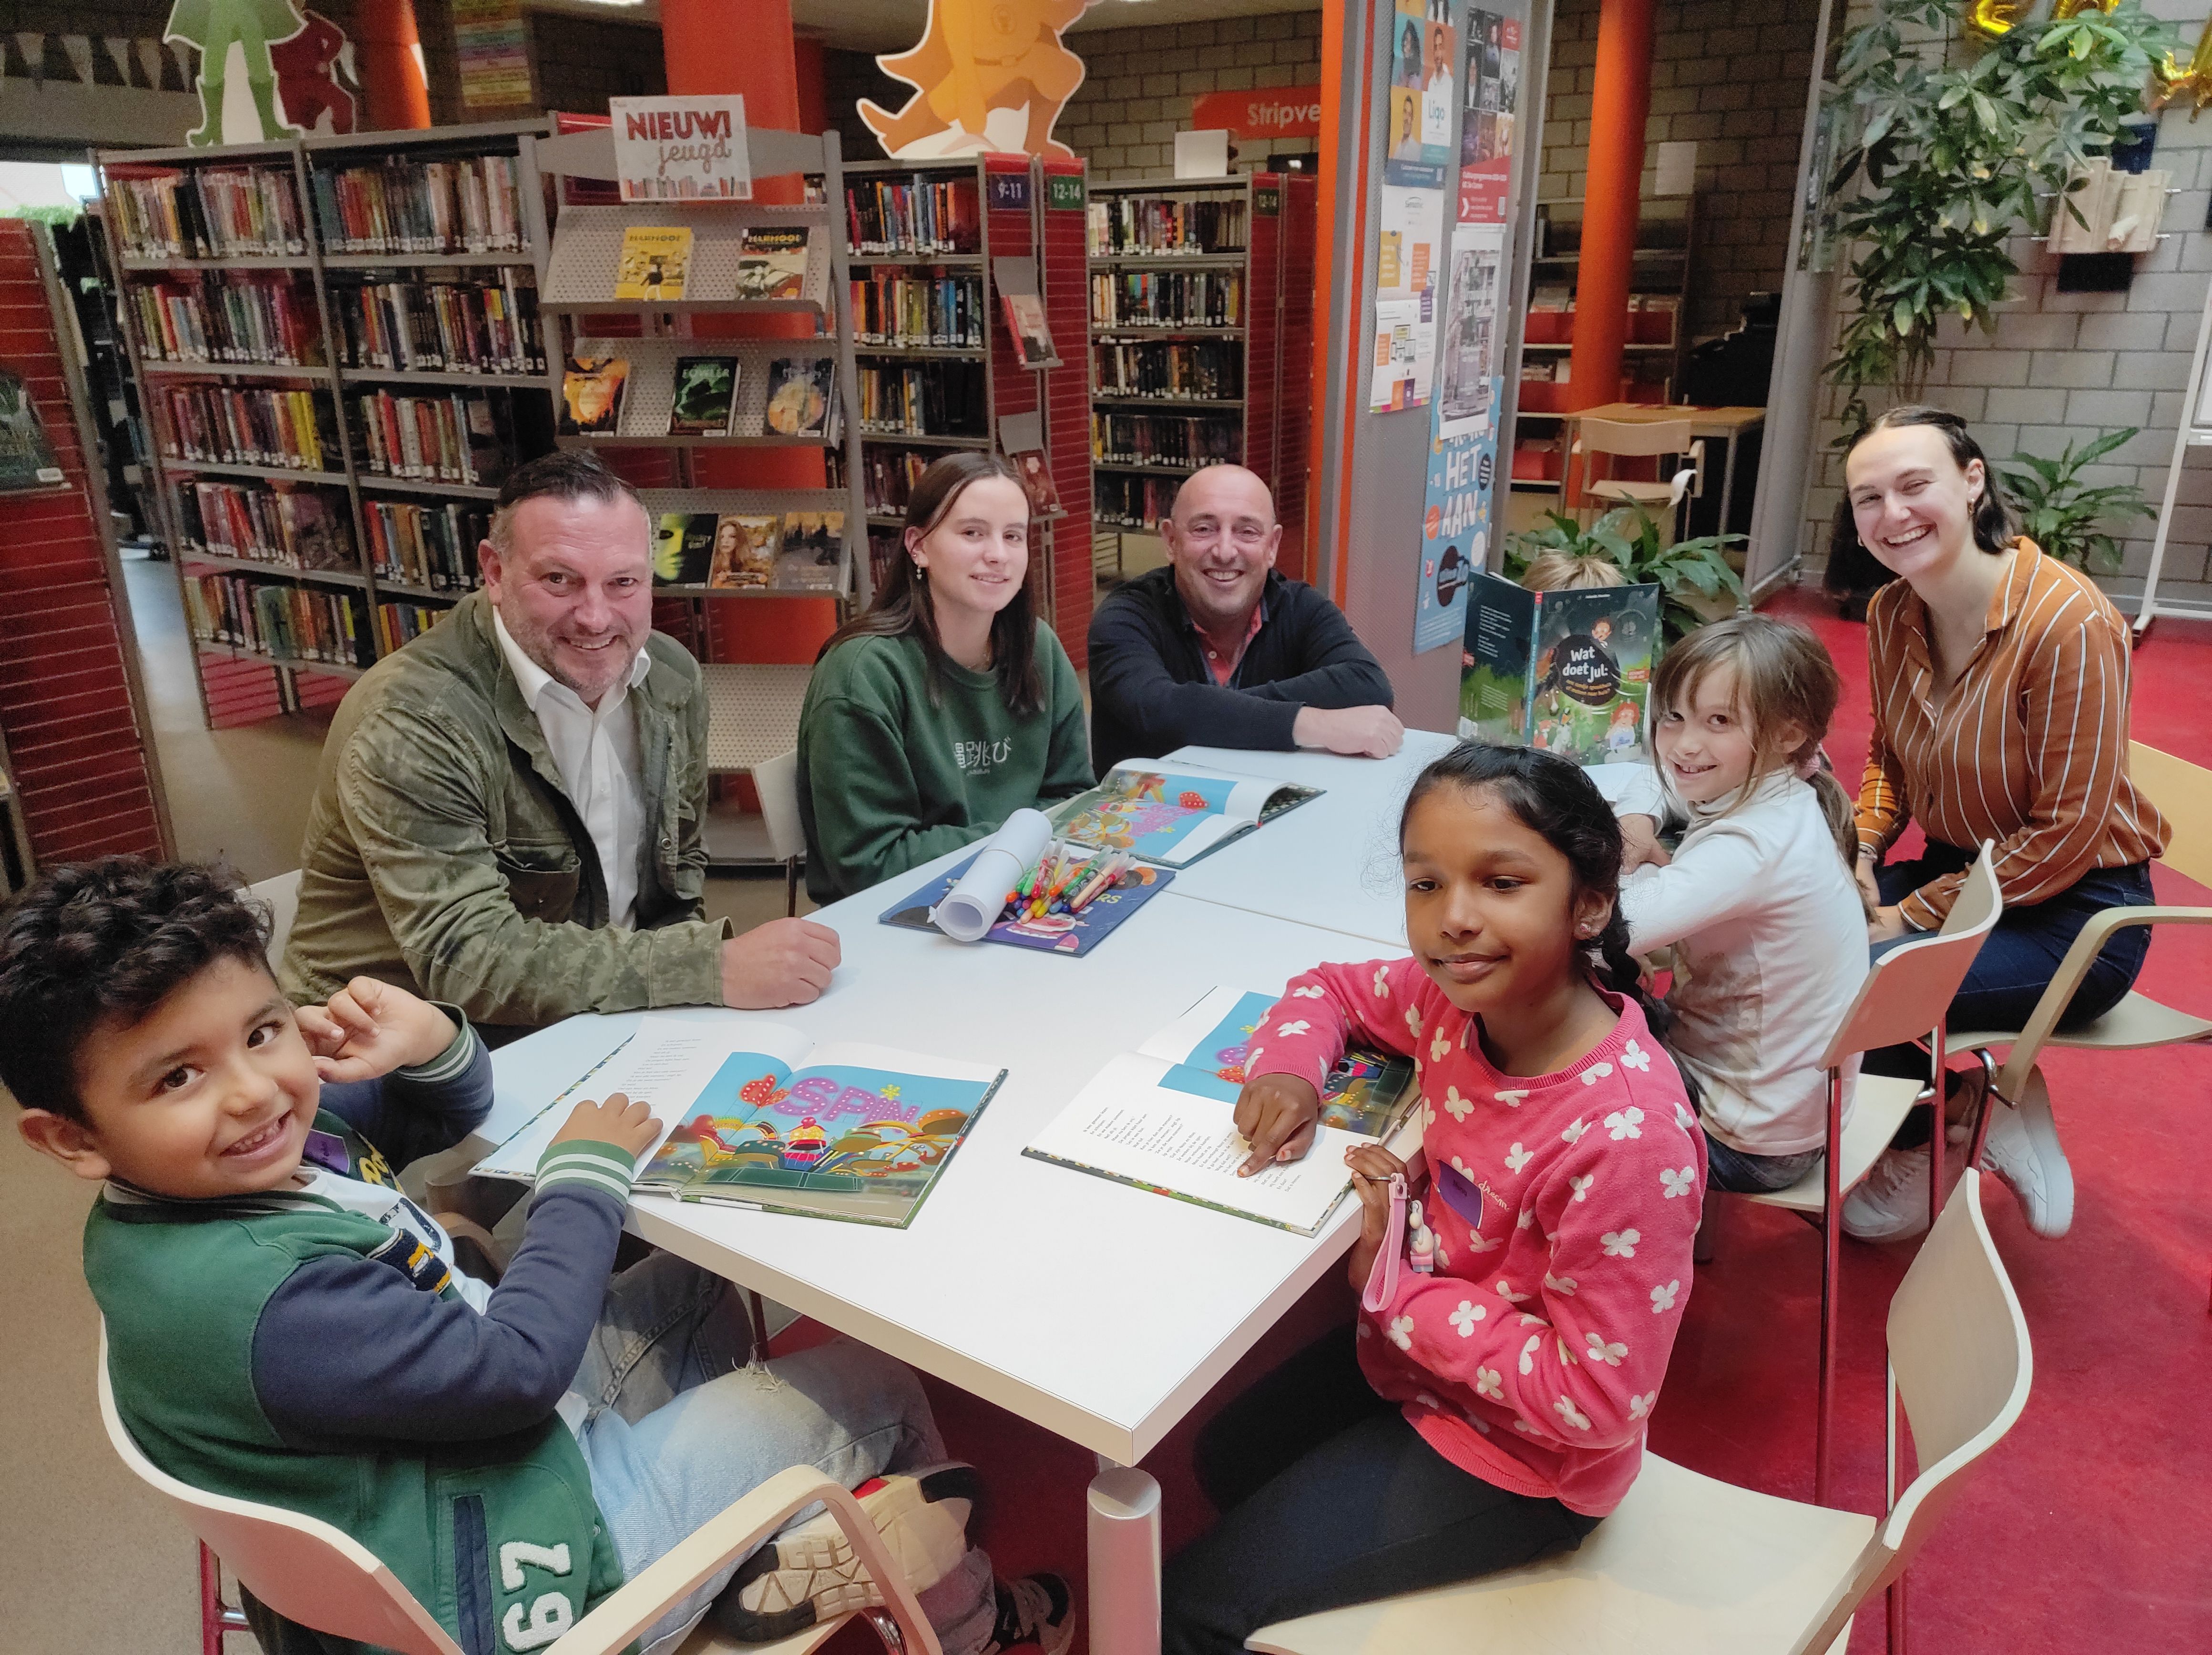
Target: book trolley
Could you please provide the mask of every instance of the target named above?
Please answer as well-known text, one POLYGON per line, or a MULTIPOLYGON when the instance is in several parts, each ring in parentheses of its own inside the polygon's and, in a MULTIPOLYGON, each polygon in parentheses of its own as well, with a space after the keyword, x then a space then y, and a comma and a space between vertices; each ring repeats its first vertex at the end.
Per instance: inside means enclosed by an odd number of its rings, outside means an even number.
POLYGON ((219 727, 336 701, 352 678, 426 627, 477 582, 474 554, 506 469, 551 444, 538 300, 550 245, 535 146, 551 129, 539 121, 302 138, 260 144, 97 153, 124 336, 154 440, 149 459, 163 537, 173 552, 209 722, 219 727))
POLYGON ((1106 584, 1124 575, 1125 534, 1156 534, 1182 482, 1206 465, 1229 463, 1247 466, 1271 487, 1291 574, 1300 572, 1306 535, 1317 180, 1305 174, 1253 173, 1212 179, 1099 181, 1092 185, 1088 224, 1092 386, 1091 429, 1099 543, 1095 573, 1106 584))

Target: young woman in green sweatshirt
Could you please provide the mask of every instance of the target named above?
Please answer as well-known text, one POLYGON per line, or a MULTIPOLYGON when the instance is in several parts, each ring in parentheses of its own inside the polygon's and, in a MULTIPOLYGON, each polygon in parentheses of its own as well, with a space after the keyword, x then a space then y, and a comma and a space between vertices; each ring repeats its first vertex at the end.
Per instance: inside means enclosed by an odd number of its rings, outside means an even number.
POLYGON ((900 553, 870 609, 836 633, 818 656, 803 706, 798 742, 799 800, 805 831, 809 894, 825 903, 901 874, 948 851, 983 840, 1021 806, 1045 806, 1092 785, 1082 698, 1074 670, 1056 636, 1036 615, 1027 584, 1029 501, 1012 466, 994 454, 960 451, 935 462, 913 488, 900 553))

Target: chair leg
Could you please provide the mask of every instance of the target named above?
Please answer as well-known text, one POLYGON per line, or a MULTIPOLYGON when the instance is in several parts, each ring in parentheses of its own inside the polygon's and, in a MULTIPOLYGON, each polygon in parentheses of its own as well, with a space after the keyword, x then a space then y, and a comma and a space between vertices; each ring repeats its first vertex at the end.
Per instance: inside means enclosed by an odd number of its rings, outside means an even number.
POLYGON ((787 859, 787 917, 796 917, 796 906, 799 882, 799 863, 796 857, 787 859))
POLYGON ((2000 1101, 2011 1107, 2011 1100, 2002 1097, 1996 1088, 1997 1064, 1987 1049, 1977 1049, 1974 1054, 1984 1066, 1984 1087, 1969 1137, 1968 1151, 1965 1164, 1969 1167, 1979 1167, 1995 1105, 2000 1101))
POLYGON ((1816 1431, 1815 1504, 1828 1504, 1831 1453, 1831 1428, 1839 1304, 1840 1218, 1839 1157, 1842 1126, 1842 1075, 1839 1068, 1829 1070, 1827 1146, 1824 1160, 1824 1190, 1821 1316, 1816 1431))
POLYGON ((1901 1574, 1887 1590, 1887 1646, 1890 1655, 1905 1655, 1907 1637, 1906 1626, 1906 1579, 1901 1574))
POLYGON ((1929 1203, 1929 1226, 1931 1233, 1942 1210, 1948 1123, 1947 1107, 1946 1024, 1939 1019, 1930 1036, 1931 1128, 1929 1203))
POLYGON ((198 1547, 203 1655, 224 1655, 224 1638, 230 1633, 251 1633, 251 1627, 241 1610, 227 1603, 222 1596, 221 1566, 218 1559, 204 1543, 198 1547))

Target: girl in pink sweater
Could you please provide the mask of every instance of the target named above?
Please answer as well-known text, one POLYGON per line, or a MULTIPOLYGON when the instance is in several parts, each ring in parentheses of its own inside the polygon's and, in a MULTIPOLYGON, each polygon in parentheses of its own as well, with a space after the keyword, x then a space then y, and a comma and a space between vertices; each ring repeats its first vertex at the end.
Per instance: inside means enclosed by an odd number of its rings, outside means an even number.
POLYGON ((1169 1568, 1164 1634, 1166 1655, 1226 1655, 1260 1626, 1305 1613, 1471 1578, 1576 1545, 1630 1487, 1689 1288, 1706 1158, 1691 1098, 1657 1035, 1665 1014, 1641 993, 1616 901, 1622 843, 1612 810, 1580 768, 1537 752, 1465 744, 1420 773, 1401 821, 1410 958, 1321 967, 1296 979, 1254 1038, 1237 1119, 1259 1163, 1304 1153, 1318 1112, 1318 1085, 1349 1043, 1411 1055, 1421 1085, 1425 1185, 1409 1178, 1421 1222, 1406 1223, 1406 1166, 1377 1146, 1348 1152, 1364 1219, 1348 1273, 1364 1297, 1356 1340, 1315 1348, 1231 1408, 1200 1440, 1200 1476, 1227 1517, 1169 1568))

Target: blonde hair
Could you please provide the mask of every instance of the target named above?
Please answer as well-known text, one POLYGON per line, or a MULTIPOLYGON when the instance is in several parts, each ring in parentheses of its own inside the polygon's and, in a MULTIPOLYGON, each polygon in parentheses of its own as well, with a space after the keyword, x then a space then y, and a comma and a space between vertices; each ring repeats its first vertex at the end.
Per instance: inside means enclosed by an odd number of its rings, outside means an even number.
POLYGON ((1538 553, 1528 563, 1520 585, 1533 591, 1593 589, 1627 585, 1626 574, 1612 561, 1599 555, 1578 555, 1556 549, 1538 553))

